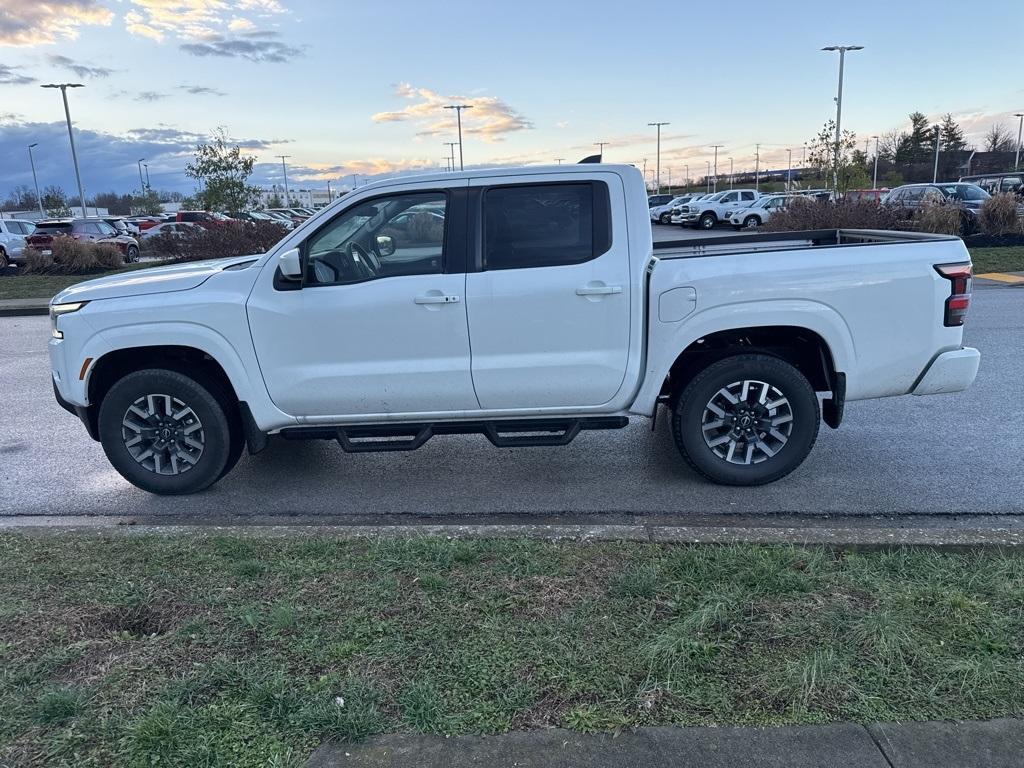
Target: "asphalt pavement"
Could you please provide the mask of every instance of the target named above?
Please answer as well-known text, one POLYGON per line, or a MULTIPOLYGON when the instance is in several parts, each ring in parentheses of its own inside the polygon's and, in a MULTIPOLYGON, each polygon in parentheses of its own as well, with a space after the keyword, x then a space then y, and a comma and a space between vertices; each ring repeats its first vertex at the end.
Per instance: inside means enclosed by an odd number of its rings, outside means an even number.
POLYGON ((569 447, 496 449, 481 436, 439 436, 415 452, 350 455, 331 442, 276 442, 256 457, 245 456, 233 472, 205 493, 183 498, 154 497, 127 484, 109 465, 99 444, 90 440, 76 418, 62 410, 53 400, 47 358, 48 319, 44 317, 0 317, 0 379, 5 405, 0 411, 0 515, 105 515, 166 522, 243 522, 260 518, 287 520, 291 516, 344 523, 660 523, 682 525, 706 515, 831 514, 854 515, 1004 515, 1024 512, 1024 410, 1019 406, 1024 379, 1024 290, 1011 287, 977 288, 966 331, 966 343, 982 349, 982 365, 976 384, 964 393, 850 403, 840 431, 824 428, 810 457, 798 471, 776 484, 750 489, 714 486, 693 475, 676 452, 665 417, 652 432, 650 420, 637 418, 624 431, 584 432, 569 447))

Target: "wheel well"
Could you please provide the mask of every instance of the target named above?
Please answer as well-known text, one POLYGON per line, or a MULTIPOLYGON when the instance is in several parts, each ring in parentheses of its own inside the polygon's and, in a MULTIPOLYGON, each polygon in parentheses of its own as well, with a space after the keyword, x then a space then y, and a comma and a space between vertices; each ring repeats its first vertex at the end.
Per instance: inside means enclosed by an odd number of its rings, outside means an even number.
POLYGON ((88 385, 90 432, 94 436, 98 433, 97 424, 99 406, 109 389, 119 380, 129 373, 149 368, 162 368, 176 371, 195 379, 207 387, 222 401, 230 420, 234 422, 239 415, 239 401, 230 380, 219 363, 206 353, 192 347, 167 345, 130 348, 115 350, 102 356, 93 366, 88 385))
POLYGON ((661 398, 673 400, 697 373, 716 361, 740 352, 760 352, 773 355, 790 363, 806 377, 816 391, 835 392, 838 378, 832 356, 827 344, 817 333, 804 328, 792 326, 765 326, 733 329, 712 333, 690 344, 674 361, 662 387, 661 398))

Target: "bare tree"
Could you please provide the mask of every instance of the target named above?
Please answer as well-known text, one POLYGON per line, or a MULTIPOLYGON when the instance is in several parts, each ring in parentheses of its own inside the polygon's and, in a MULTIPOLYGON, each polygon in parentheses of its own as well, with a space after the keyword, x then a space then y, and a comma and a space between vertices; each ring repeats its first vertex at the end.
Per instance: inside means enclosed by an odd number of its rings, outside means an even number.
POLYGON ((1002 125, 994 124, 985 135, 984 142, 986 152, 1003 152, 1014 151, 1016 144, 1015 138, 1010 130, 1002 125))

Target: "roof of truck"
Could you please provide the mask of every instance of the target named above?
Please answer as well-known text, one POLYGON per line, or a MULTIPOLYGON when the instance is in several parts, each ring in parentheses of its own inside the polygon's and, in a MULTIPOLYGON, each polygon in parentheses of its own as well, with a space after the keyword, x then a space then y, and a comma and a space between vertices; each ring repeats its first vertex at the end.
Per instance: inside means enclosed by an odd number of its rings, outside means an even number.
POLYGON ((626 164, 586 163, 579 164, 510 166, 483 168, 452 172, 438 172, 390 177, 359 186, 358 191, 368 187, 383 187, 399 183, 433 181, 448 181, 464 179, 484 178, 498 176, 516 176, 554 173, 567 174, 577 173, 586 175, 600 171, 623 172, 638 172, 635 166, 626 164))

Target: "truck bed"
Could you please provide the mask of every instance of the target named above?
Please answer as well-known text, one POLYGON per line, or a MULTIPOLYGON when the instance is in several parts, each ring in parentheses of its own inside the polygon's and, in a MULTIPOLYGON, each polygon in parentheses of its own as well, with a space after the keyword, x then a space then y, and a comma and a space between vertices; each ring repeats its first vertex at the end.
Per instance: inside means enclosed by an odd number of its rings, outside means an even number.
POLYGON ((653 247, 655 257, 659 259, 679 259, 767 251, 775 252, 816 248, 854 247, 868 245, 905 244, 911 242, 936 242, 958 240, 955 236, 926 233, 878 230, 835 229, 756 233, 654 242, 653 247))

